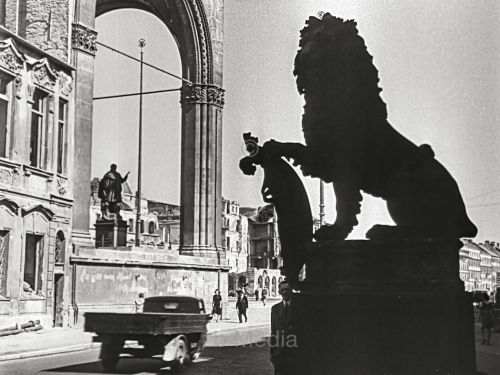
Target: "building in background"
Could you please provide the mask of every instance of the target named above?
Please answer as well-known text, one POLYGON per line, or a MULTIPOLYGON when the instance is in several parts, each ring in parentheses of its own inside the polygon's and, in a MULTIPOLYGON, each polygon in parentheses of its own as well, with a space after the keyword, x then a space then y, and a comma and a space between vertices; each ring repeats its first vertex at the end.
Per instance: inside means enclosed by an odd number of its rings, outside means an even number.
POLYGON ((464 283, 465 291, 473 291, 478 290, 491 292, 495 292, 500 285, 500 244, 496 242, 488 241, 478 244, 467 238, 459 254, 460 272, 460 278, 464 283))
POLYGON ((229 262, 230 269, 230 273, 239 273, 247 270, 249 238, 248 218, 245 216, 240 214, 240 207, 237 201, 230 201, 223 198, 222 227, 222 237, 225 241, 226 256, 229 262))
POLYGON ((247 270, 238 272, 230 273, 229 278, 229 289, 234 290, 245 288, 249 294, 253 294, 257 287, 267 289, 269 296, 277 296, 278 292, 278 285, 283 279, 280 273, 280 268, 283 264, 280 252, 280 245, 279 236, 277 228, 277 219, 273 205, 268 205, 258 208, 252 208, 246 207, 240 208, 240 213, 248 222, 248 253, 247 270))
POLYGON ((158 231, 160 238, 160 242, 159 246, 164 246, 169 249, 178 250, 180 243, 180 206, 166 203, 148 200, 148 213, 157 215, 158 225, 158 231))

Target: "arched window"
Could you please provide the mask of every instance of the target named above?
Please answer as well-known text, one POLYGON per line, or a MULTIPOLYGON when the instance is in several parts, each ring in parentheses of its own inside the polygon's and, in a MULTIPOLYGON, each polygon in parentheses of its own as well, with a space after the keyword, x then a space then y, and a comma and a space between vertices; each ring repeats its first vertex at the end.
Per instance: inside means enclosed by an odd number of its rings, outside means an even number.
POLYGON ((149 234, 154 234, 155 232, 155 223, 154 221, 150 221, 149 224, 149 234))
POLYGON ((58 231, 56 235, 55 248, 55 263, 61 263, 63 264, 65 260, 65 237, 63 232, 62 231, 58 231))
POLYGON ((276 277, 273 276, 272 280, 271 289, 271 294, 272 296, 276 296, 277 286, 277 282, 276 277))

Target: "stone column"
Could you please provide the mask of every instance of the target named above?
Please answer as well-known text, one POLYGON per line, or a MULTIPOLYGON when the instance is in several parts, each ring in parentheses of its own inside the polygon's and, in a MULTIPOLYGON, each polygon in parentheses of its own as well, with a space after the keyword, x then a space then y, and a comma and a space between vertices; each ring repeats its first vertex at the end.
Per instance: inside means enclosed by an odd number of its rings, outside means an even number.
POLYGON ((97 33, 93 30, 95 18, 95 0, 88 0, 84 1, 77 1, 75 16, 75 20, 72 26, 72 63, 76 70, 74 87, 75 107, 76 108, 74 126, 73 186, 74 198, 72 229, 72 244, 83 243, 90 243, 89 224, 92 143, 92 116, 93 108, 92 103, 93 93, 94 61, 96 49, 96 39, 97 33))
POLYGON ((214 85, 195 84, 183 87, 181 103, 183 107, 182 126, 181 183, 181 253, 205 256, 218 256, 225 257, 224 253, 219 251, 221 243, 221 162, 222 128, 222 109, 224 102, 224 90, 214 85))

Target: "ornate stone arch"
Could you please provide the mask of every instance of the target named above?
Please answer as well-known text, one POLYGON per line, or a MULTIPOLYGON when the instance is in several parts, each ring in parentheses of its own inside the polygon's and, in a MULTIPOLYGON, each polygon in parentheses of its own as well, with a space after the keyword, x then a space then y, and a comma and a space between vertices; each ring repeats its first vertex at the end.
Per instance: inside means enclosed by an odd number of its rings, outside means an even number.
POLYGON ((54 213, 48 208, 41 204, 36 204, 34 205, 22 207, 22 216, 24 217, 36 212, 42 215, 47 221, 51 221, 54 216, 54 213))
POLYGON ((4 196, 0 196, 0 207, 5 207, 9 213, 13 216, 17 216, 18 214, 19 205, 14 201, 4 196))
POLYGON ((114 10, 130 8, 146 11, 156 16, 165 24, 172 34, 177 43, 181 57, 184 78, 196 84, 211 84, 215 83, 213 79, 213 62, 212 47, 208 22, 204 6, 202 0, 177 0, 168 2, 163 0, 126 0, 122 1, 110 0, 97 0, 96 5, 96 17, 114 10))
MULTIPOLYGON (((222 203, 221 191, 222 127, 222 110, 224 103, 224 92, 222 88, 223 18, 223 0, 97 0, 89 1, 77 0, 72 36, 74 66, 86 73, 76 77, 75 88, 76 107, 92 108, 92 99, 88 79, 88 69, 93 66, 93 58, 95 54, 97 34, 93 29, 96 17, 114 10, 130 8, 146 11, 156 16, 167 26, 177 43, 181 59, 183 81, 181 95, 182 114, 181 181, 181 248, 182 253, 224 258, 225 254, 219 251, 222 245, 220 208, 222 203)), ((73 217, 72 239, 77 242, 82 238, 88 238, 89 212, 88 191, 84 189, 91 177, 89 168, 82 168, 81 173, 75 177, 75 207, 73 217)), ((84 130, 92 127, 90 113, 86 116, 78 116, 75 126, 75 157, 75 164, 82 166, 90 165, 91 139, 84 130)))

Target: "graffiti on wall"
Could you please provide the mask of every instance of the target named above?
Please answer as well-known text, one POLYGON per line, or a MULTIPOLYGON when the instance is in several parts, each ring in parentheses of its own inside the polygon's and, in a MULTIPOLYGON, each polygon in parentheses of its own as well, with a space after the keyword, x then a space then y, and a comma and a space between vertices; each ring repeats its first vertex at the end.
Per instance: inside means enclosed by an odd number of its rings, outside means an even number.
POLYGON ((139 293, 143 293, 147 296, 172 295, 186 295, 199 297, 209 302, 214 290, 218 288, 218 277, 217 272, 201 270, 157 269, 133 267, 94 266, 80 265, 77 268, 76 287, 76 299, 78 305, 90 305, 99 304, 108 305, 131 304, 137 297, 139 293))

